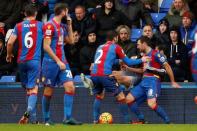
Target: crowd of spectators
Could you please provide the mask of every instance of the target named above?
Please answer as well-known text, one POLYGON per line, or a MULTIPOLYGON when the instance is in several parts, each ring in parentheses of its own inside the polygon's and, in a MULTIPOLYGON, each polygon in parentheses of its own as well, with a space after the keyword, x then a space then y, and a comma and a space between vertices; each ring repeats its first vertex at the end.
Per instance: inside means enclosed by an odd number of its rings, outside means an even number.
MULTIPOLYGON (((97 47, 105 42, 105 38, 107 31, 116 30, 119 35, 119 44, 130 58, 137 57, 139 54, 136 47, 136 43, 131 41, 131 37, 132 35, 131 30, 135 28, 139 28, 143 30, 142 35, 147 36, 151 39, 152 44, 152 48, 162 47, 170 65, 171 65, 177 81, 192 81, 190 71, 190 64, 191 50, 194 39, 194 35, 197 29, 196 22, 194 14, 196 13, 195 4, 195 0, 174 0, 165 17, 160 20, 158 25, 154 25, 151 13, 159 13, 159 8, 158 4, 159 0, 3 0, 0 5, 0 76, 10 74, 12 74, 17 68, 15 63, 7 63, 5 59, 6 55, 6 47, 5 38, 6 32, 14 27, 16 23, 24 20, 23 9, 26 4, 31 3, 38 8, 38 13, 37 20, 45 22, 49 19, 53 12, 54 5, 59 2, 66 2, 69 6, 69 13, 72 19, 72 24, 74 32, 74 41, 73 45, 65 45, 65 53, 71 68, 73 75, 78 75, 81 73, 90 74, 91 64, 94 59, 94 55, 97 47)), ((165 80, 168 81, 167 77, 165 80)))

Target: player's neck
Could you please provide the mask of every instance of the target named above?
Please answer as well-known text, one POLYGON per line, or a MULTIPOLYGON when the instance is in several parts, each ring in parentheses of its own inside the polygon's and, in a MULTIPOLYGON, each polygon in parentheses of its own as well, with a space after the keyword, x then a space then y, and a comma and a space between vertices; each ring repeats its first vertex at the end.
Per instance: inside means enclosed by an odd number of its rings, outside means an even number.
POLYGON ((147 47, 145 51, 146 55, 147 54, 152 50, 150 47, 147 47))
POLYGON ((60 16, 55 16, 53 19, 56 23, 60 24, 62 19, 60 16))
POLYGON ((26 17, 26 20, 32 21, 30 20, 35 20, 35 17, 31 16, 30 17, 26 17))

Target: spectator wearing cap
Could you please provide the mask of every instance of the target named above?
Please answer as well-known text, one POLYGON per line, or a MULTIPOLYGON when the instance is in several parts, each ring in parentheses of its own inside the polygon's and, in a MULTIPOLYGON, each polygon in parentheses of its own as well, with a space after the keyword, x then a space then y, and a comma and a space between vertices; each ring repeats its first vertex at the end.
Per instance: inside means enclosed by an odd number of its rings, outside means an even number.
POLYGON ((109 31, 114 30, 120 25, 124 25, 131 26, 132 23, 131 22, 122 12, 118 11, 115 9, 114 0, 105 0, 101 8, 97 8, 95 12, 95 15, 97 23, 97 33, 99 37, 100 37, 102 41, 105 41, 106 33, 109 31))
POLYGON ((80 36, 80 40, 81 39, 83 44, 87 43, 86 42, 86 39, 87 33, 91 31, 95 31, 96 29, 96 22, 93 18, 92 15, 87 12, 84 6, 80 5, 79 5, 75 7, 75 15, 73 19, 72 26, 73 24, 73 30, 77 30, 80 36))
POLYGON ((87 75, 91 74, 90 73, 91 65, 94 61, 94 57, 96 52, 96 50, 99 44, 98 45, 96 33, 92 31, 93 32, 89 32, 87 36, 87 44, 85 44, 85 46, 81 49, 79 57, 80 57, 80 62, 81 72, 87 75))
POLYGON ((153 22, 149 12, 145 7, 141 1, 139 0, 115 0, 115 5, 116 9, 120 11, 126 15, 132 22, 132 28, 137 28, 135 27, 139 28, 141 27, 140 20, 141 18, 145 24, 149 24, 153 25, 153 22))
POLYGON ((7 63, 6 60, 7 51, 6 53, 5 41, 4 43, 5 39, 4 36, 1 32, 0 35, 0 77, 3 75, 7 75, 11 74, 14 68, 14 66, 13 62, 11 63, 7 63))
POLYGON ((180 32, 178 28, 176 27, 172 27, 169 32, 170 34, 170 44, 167 50, 167 54, 166 54, 168 61, 171 66, 175 77, 175 81, 179 82, 183 82, 187 77, 187 73, 189 66, 189 64, 187 60, 188 56, 188 53, 187 48, 183 43, 181 40, 180 32))
POLYGON ((189 51, 193 50, 192 49, 192 45, 194 41, 194 38, 195 32, 197 29, 196 22, 193 21, 193 16, 191 12, 188 11, 184 13, 182 19, 182 24, 180 28, 182 42, 186 45, 189 51))
POLYGON ((160 19, 159 25, 155 34, 156 40, 157 38, 157 43, 160 45, 164 45, 162 46, 167 48, 168 47, 170 42, 169 33, 169 23, 167 19, 162 19, 161 21, 160 19))
POLYGON ((168 13, 166 17, 168 20, 170 24, 170 28, 172 26, 181 26, 182 17, 185 12, 190 10, 189 9, 187 2, 184 1, 186 0, 174 0, 172 5, 168 12, 168 13))

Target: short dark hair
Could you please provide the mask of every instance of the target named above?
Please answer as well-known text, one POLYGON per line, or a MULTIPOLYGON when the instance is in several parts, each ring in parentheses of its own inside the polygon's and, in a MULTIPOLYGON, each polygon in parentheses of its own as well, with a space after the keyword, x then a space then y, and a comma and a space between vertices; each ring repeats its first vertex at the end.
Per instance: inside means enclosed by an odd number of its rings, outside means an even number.
POLYGON ((86 10, 85 6, 81 5, 77 5, 75 8, 75 9, 80 8, 84 11, 86 10))
POLYGON ((141 43, 145 43, 144 42, 149 46, 152 47, 151 40, 151 39, 146 36, 142 36, 137 40, 140 40, 141 43))
POLYGON ((57 3, 54 8, 54 12, 55 16, 60 15, 62 11, 68 9, 68 5, 65 3, 57 3))
POLYGON ((32 4, 27 4, 25 7, 24 12, 27 17, 30 16, 34 16, 37 11, 37 8, 32 4))
POLYGON ((118 34, 116 31, 108 31, 106 37, 106 39, 112 41, 116 36, 117 38, 118 34))

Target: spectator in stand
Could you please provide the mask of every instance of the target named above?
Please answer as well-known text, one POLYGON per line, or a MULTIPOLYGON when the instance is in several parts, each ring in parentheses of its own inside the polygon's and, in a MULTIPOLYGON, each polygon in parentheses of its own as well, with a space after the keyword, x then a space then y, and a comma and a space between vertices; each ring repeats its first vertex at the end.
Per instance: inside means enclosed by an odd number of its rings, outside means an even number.
POLYGON ((195 16, 196 21, 197 19, 197 10, 196 6, 197 8, 197 4, 196 0, 188 0, 188 4, 190 8, 190 9, 193 13, 195 16))
POLYGON ((193 17, 192 13, 188 11, 187 13, 186 11, 183 15, 182 20, 182 24, 180 28, 182 42, 187 46, 189 53, 192 49, 192 45, 194 41, 194 38, 195 32, 197 29, 196 22, 193 21, 193 17))
POLYGON ((161 21, 160 19, 159 25, 155 34, 156 39, 158 44, 163 46, 163 48, 167 48, 168 47, 170 42, 169 31, 169 23, 167 19, 162 19, 161 21))
POLYGON ((131 22, 122 12, 118 11, 115 9, 114 0, 105 0, 104 3, 101 8, 97 8, 95 12, 95 15, 97 23, 97 27, 98 35, 101 39, 101 40, 105 41, 105 38, 108 31, 114 30, 120 25, 124 25, 131 26, 132 23, 131 22))
POLYGON ((153 28, 152 25, 145 25, 143 28, 143 32, 142 35, 144 36, 148 36, 146 37, 150 38, 152 44, 151 48, 155 49, 155 47, 160 43, 157 43, 157 40, 153 32, 153 28))
POLYGON ((6 52, 5 41, 4 43, 5 39, 4 36, 1 32, 0 34, 0 77, 3 75, 8 75, 12 73, 14 68, 14 66, 13 62, 11 63, 7 63, 6 60, 7 50, 6 52))
POLYGON ((2 0, 0 6, 0 23, 1 21, 4 25, 5 23, 5 26, 6 30, 14 27, 16 23, 22 20, 21 13, 23 5, 23 4, 25 0, 2 0))
POLYGON ((87 44, 81 49, 80 53, 79 57, 80 55, 80 62, 81 72, 85 74, 85 75, 89 75, 90 73, 91 65, 94 61, 94 58, 96 50, 99 45, 97 42, 97 37, 95 32, 93 31, 91 32, 89 32, 87 36, 87 44))
POLYGON ((48 3, 49 2, 45 1, 42 3, 38 0, 28 0, 24 3, 23 7, 23 11, 24 13, 24 9, 26 5, 30 4, 34 5, 37 9, 38 12, 37 13, 36 20, 41 21, 42 21, 43 14, 47 14, 49 10, 48 3))
POLYGON ((73 29, 78 31, 78 32, 80 35, 80 39, 81 39, 83 44, 87 43, 86 42, 86 39, 87 33, 91 31, 95 31, 96 29, 96 22, 92 17, 86 10, 84 6, 78 5, 77 7, 76 5, 75 12, 75 17, 71 20, 73 20, 72 25, 73 23, 73 29))
POLYGON ((137 55, 137 49, 136 44, 132 43, 130 39, 131 31, 130 33, 130 28, 128 26, 124 25, 121 25, 117 27, 116 32, 117 32, 119 36, 119 40, 118 43, 122 48, 123 49, 125 54, 130 58, 132 57, 136 57, 137 55))
POLYGON ((166 17, 168 20, 170 24, 170 28, 172 26, 181 26, 181 23, 183 14, 187 11, 189 11, 189 9, 188 4, 184 1, 186 0, 174 0, 174 1, 170 9, 169 10, 169 11, 166 17))
POLYGON ((158 0, 141 0, 145 7, 149 12, 158 12, 158 0))
POLYGON ((178 28, 179 27, 172 27, 170 30, 170 44, 168 48, 166 56, 167 56, 168 61, 171 66, 174 73, 175 79, 178 82, 183 82, 187 77, 187 73, 189 66, 189 64, 187 60, 188 58, 188 53, 187 48, 181 40, 180 32, 178 28))
POLYGON ((84 5, 87 9, 90 8, 98 8, 96 7, 101 6, 104 0, 84 0, 84 5))
POLYGON ((141 27, 140 23, 140 19, 142 19, 145 24, 149 24, 153 25, 153 22, 148 10, 144 7, 143 3, 139 0, 115 0, 115 3, 116 9, 120 11, 126 15, 132 22, 132 28, 137 28, 135 27, 139 28, 141 27))
POLYGON ((79 61, 80 63, 79 55, 81 54, 79 54, 82 47, 81 41, 80 40, 80 36, 78 32, 79 31, 75 31, 73 32, 74 40, 74 44, 66 44, 64 47, 66 57, 68 62, 70 66, 71 71, 73 76, 81 74, 80 73, 80 66, 79 61))

